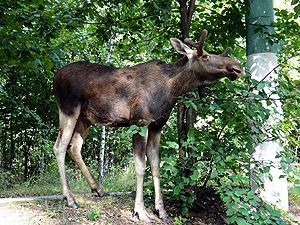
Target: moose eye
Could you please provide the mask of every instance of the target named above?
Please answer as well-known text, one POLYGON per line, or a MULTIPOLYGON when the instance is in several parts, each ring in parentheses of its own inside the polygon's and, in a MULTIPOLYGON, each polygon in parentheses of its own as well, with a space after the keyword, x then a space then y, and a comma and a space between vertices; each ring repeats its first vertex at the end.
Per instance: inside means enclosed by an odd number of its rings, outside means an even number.
POLYGON ((209 59, 209 55, 208 54, 204 54, 201 56, 203 60, 208 60, 209 59))

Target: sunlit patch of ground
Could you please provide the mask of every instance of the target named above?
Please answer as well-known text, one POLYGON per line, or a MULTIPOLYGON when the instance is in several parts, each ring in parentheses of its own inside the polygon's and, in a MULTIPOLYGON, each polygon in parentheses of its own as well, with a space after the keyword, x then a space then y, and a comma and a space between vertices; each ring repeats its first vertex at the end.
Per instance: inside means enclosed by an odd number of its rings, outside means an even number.
MULTIPOLYGON (((65 200, 43 200, 19 203, 9 204, 0 207, 0 224, 11 225, 30 225, 41 224, 46 225, 50 224, 56 225, 60 224, 89 225, 103 225, 105 224, 120 225, 132 224, 143 225, 147 224, 140 221, 132 215, 132 211, 134 203, 134 195, 124 195, 120 196, 109 196, 100 198, 92 196, 75 196, 81 207, 78 209, 72 209, 66 206, 65 200)), ((179 205, 175 202, 165 201, 166 209, 173 220, 174 224, 199 225, 222 225, 226 224, 225 219, 224 207, 220 202, 213 194, 206 193, 206 196, 196 208, 184 218, 179 216, 179 205)), ((300 218, 300 203, 296 200, 290 201, 290 210, 298 221, 300 218)), ((155 224, 165 224, 152 213, 153 207, 153 201, 148 199, 148 205, 147 210, 155 224)))

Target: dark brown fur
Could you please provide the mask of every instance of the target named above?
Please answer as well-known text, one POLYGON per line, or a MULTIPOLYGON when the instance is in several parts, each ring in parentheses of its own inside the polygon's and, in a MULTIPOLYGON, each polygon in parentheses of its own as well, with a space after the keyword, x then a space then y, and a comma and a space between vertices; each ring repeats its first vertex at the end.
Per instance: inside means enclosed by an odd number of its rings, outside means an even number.
MULTIPOLYGON (((128 68, 120 69, 84 62, 72 63, 62 68, 58 71, 54 80, 54 90, 60 108, 66 115, 72 115, 74 107, 80 104, 82 108, 81 114, 92 123, 97 123, 110 126, 127 126, 133 124, 137 124, 141 125, 146 122, 146 124, 159 120, 165 123, 176 100, 176 96, 171 96, 171 90, 168 86, 168 80, 174 71, 172 70, 166 71, 166 64, 153 61, 128 68)), ((175 70, 179 69, 174 66, 175 70)))
POLYGON ((67 199, 69 205, 74 208, 78 207, 67 181, 64 165, 65 155, 67 148, 70 154, 86 178, 92 190, 100 196, 102 195, 99 185, 90 173, 81 157, 81 147, 91 124, 95 123, 107 126, 129 126, 135 124, 139 126, 148 126, 148 135, 142 137, 137 134, 133 136, 133 142, 137 182, 137 187, 134 211, 138 214, 141 220, 149 222, 150 220, 144 208, 143 193, 143 182, 145 171, 145 155, 147 154, 150 163, 155 189, 155 208, 159 213, 159 217, 164 220, 169 220, 164 207, 159 182, 159 156, 158 152, 161 130, 167 121, 178 97, 195 89, 198 85, 224 77, 235 79, 242 73, 242 69, 238 62, 223 55, 217 55, 209 54, 203 50, 203 46, 207 31, 203 31, 200 43, 188 42, 197 47, 197 52, 191 49, 179 40, 172 38, 171 42, 173 46, 179 53, 185 56, 174 63, 168 64, 156 61, 152 61, 126 68, 115 68, 87 62, 79 62, 70 64, 58 70, 54 80, 54 90, 60 112, 60 131, 53 149, 57 158, 64 195, 67 199))

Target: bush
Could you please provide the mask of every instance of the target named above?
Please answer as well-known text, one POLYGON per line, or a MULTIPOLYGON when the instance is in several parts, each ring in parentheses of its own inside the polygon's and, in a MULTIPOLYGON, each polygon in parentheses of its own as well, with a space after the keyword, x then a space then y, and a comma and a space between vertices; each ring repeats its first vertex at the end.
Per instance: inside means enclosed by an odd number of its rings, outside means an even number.
POLYGON ((10 172, 6 172, 0 171, 0 186, 2 190, 7 189, 12 187, 15 182, 15 180, 14 176, 12 176, 10 172))
MULTIPOLYGON (((195 128, 189 131, 187 140, 182 144, 186 151, 185 157, 180 159, 176 156, 166 156, 162 158, 162 170, 161 174, 163 187, 173 190, 171 194, 171 198, 181 201, 182 212, 186 213, 195 203, 197 190, 209 186, 214 186, 220 195, 222 200, 227 207, 228 222, 232 224, 289 224, 283 218, 281 212, 261 200, 256 193, 250 189, 250 166, 254 161, 251 154, 253 148, 266 140, 282 140, 282 134, 280 126, 265 128, 265 122, 274 109, 271 105, 273 100, 264 92, 264 87, 271 85, 268 81, 259 83, 248 75, 233 84, 226 79, 217 82, 207 88, 208 96, 202 100, 194 94, 193 105, 190 98, 182 98, 186 105, 198 109, 195 128), (264 107, 262 99, 269 107, 264 107)), ((278 157, 282 157, 281 166, 287 173, 291 162, 291 151, 285 147, 278 157)), ((168 141, 162 143, 164 152, 174 152, 176 138, 174 134, 166 133, 168 141)), ((271 165, 256 165, 251 173, 256 174, 268 173, 271 165)), ((256 182, 261 185, 259 178, 256 182)))

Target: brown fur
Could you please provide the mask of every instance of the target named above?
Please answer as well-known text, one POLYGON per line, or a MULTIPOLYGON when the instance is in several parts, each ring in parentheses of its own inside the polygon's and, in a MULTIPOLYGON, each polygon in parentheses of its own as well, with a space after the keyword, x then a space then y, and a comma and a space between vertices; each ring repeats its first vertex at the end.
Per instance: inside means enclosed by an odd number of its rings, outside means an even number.
POLYGON ((159 213, 160 219, 169 220, 163 205, 159 176, 159 158, 158 149, 161 131, 168 119, 178 97, 195 89, 198 85, 224 77, 228 77, 233 80, 242 73, 242 69, 238 62, 223 55, 217 55, 209 54, 203 50, 203 43, 207 32, 205 31, 200 43, 191 43, 196 46, 197 51, 192 50, 178 39, 171 39, 172 45, 177 51, 186 56, 174 63, 168 64, 156 61, 152 61, 126 68, 115 68, 87 62, 79 62, 70 64, 58 70, 54 80, 54 91, 59 106, 60 124, 60 131, 54 147, 58 163, 64 195, 67 199, 69 205, 74 208, 78 206, 69 187, 64 166, 65 154, 68 146, 70 154, 88 181, 91 189, 102 196, 100 188, 83 161, 80 153, 82 145, 91 124, 95 123, 107 126, 129 126, 135 124, 139 126, 148 126, 148 137, 142 137, 136 134, 133 139, 137 181, 137 191, 134 211, 139 214, 140 219, 149 222, 149 217, 144 209, 143 194, 143 182, 145 171, 145 155, 147 154, 151 167, 155 189, 155 208, 159 213))
MULTIPOLYGON (((81 116, 88 120, 92 123, 96 123, 109 126, 128 126, 133 124, 146 125, 160 121, 161 126, 165 124, 174 105, 177 97, 192 90, 197 87, 200 82, 210 82, 218 78, 226 76, 226 74, 198 74, 197 71, 199 64, 192 65, 195 69, 187 72, 188 62, 184 58, 175 63, 169 64, 153 61, 127 68, 122 69, 85 62, 72 63, 62 68, 58 71, 54 80, 54 90, 59 106, 63 113, 68 115, 72 115, 75 106, 81 105, 81 116), (186 61, 184 65, 181 61, 186 61)), ((223 63, 229 64, 236 61, 225 57, 216 56, 221 58, 223 63)))

